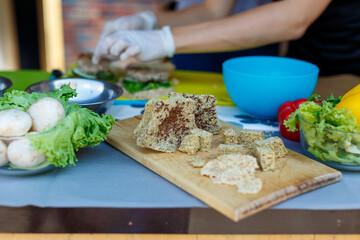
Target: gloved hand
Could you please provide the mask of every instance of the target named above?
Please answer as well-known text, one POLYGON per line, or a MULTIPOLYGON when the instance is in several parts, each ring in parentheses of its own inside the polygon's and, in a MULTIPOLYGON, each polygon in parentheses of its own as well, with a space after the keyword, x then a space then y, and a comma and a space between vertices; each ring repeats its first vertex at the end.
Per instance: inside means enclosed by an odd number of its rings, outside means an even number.
POLYGON ((155 29, 157 20, 155 14, 149 11, 145 12, 142 12, 135 14, 118 18, 118 19, 113 20, 108 22, 104 24, 103 30, 100 36, 100 40, 117 32, 121 30, 151 30, 155 29))
POLYGON ((140 61, 147 61, 167 57, 172 57, 175 51, 175 46, 172 34, 168 25, 159 30, 151 30, 147 31, 137 30, 132 30, 120 31, 101 40, 95 49, 92 60, 93 64, 98 64, 101 58, 106 57, 104 58, 114 59, 114 57, 124 60, 134 56, 140 61))

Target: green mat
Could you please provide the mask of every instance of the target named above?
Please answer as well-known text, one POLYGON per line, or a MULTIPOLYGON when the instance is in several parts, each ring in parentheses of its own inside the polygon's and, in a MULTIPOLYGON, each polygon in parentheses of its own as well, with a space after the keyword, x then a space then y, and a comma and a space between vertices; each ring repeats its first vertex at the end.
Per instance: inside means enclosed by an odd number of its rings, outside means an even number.
POLYGON ((14 89, 23 91, 30 85, 37 82, 45 80, 48 80, 51 75, 51 73, 43 71, 37 70, 21 70, 17 71, 0 71, 0 76, 10 79, 13 83, 13 86, 6 91, 10 91, 14 89))
MULTIPOLYGON (((179 80, 179 84, 175 86, 175 90, 179 92, 197 94, 208 94, 215 95, 217 98, 218 105, 233 106, 235 105, 230 98, 226 90, 223 80, 222 75, 218 73, 198 72, 192 71, 175 71, 174 77, 179 80)), ((45 80, 49 80, 51 73, 43 71, 37 70, 21 70, 19 71, 0 71, 0 76, 5 77, 9 79, 13 82, 13 86, 6 91, 10 91, 14 89, 19 90, 25 90, 29 86, 34 83, 45 80)), ((64 76, 69 77, 73 77, 71 73, 70 68, 64 76)), ((121 97, 117 100, 130 100, 121 97)))

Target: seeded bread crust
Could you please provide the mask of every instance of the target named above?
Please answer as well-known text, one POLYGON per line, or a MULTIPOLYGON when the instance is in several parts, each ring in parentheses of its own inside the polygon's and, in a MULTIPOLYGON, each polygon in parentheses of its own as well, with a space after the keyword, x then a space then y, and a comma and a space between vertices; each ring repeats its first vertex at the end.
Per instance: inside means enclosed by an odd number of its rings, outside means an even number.
POLYGON ((197 127, 213 134, 217 134, 221 132, 222 128, 217 116, 216 109, 216 103, 217 105, 216 97, 212 95, 198 95, 194 94, 178 93, 174 92, 169 94, 169 98, 173 98, 176 99, 181 98, 185 98, 194 100, 196 104, 195 119, 197 127))
POLYGON ((196 106, 194 101, 190 99, 168 99, 164 100, 156 99, 151 99, 145 106, 145 110, 142 119, 137 127, 134 131, 134 136, 138 146, 145 147, 163 152, 173 152, 177 151, 184 137, 189 134, 192 129, 196 128, 195 119, 195 112, 196 106))

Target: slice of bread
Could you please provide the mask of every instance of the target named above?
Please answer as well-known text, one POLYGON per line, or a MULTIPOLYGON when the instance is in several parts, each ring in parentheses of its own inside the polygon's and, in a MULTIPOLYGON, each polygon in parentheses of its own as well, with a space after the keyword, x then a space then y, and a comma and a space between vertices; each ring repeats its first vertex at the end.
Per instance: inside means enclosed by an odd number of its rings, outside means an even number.
POLYGON ((163 82, 168 80, 171 74, 174 69, 175 68, 173 64, 169 62, 170 63, 133 63, 128 65, 125 70, 126 71, 126 75, 140 82, 155 81, 163 82))
POLYGON ((78 57, 76 61, 77 66, 81 72, 85 73, 83 74, 95 75, 100 71, 102 70, 103 71, 107 70, 111 62, 111 61, 105 58, 102 58, 100 62, 97 65, 93 64, 91 60, 93 55, 92 53, 81 53, 78 57))

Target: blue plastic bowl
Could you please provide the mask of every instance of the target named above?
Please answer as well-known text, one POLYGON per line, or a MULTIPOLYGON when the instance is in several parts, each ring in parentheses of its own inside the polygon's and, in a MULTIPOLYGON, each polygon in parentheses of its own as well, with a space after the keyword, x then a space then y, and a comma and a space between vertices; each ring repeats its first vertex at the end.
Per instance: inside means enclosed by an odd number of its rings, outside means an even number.
POLYGON ((277 111, 281 104, 287 101, 293 101, 299 98, 306 98, 310 97, 317 83, 319 68, 313 64, 305 61, 290 58, 267 56, 248 56, 229 59, 223 63, 223 74, 225 86, 230 97, 239 108, 256 118, 266 120, 275 120, 277 116, 277 111))

